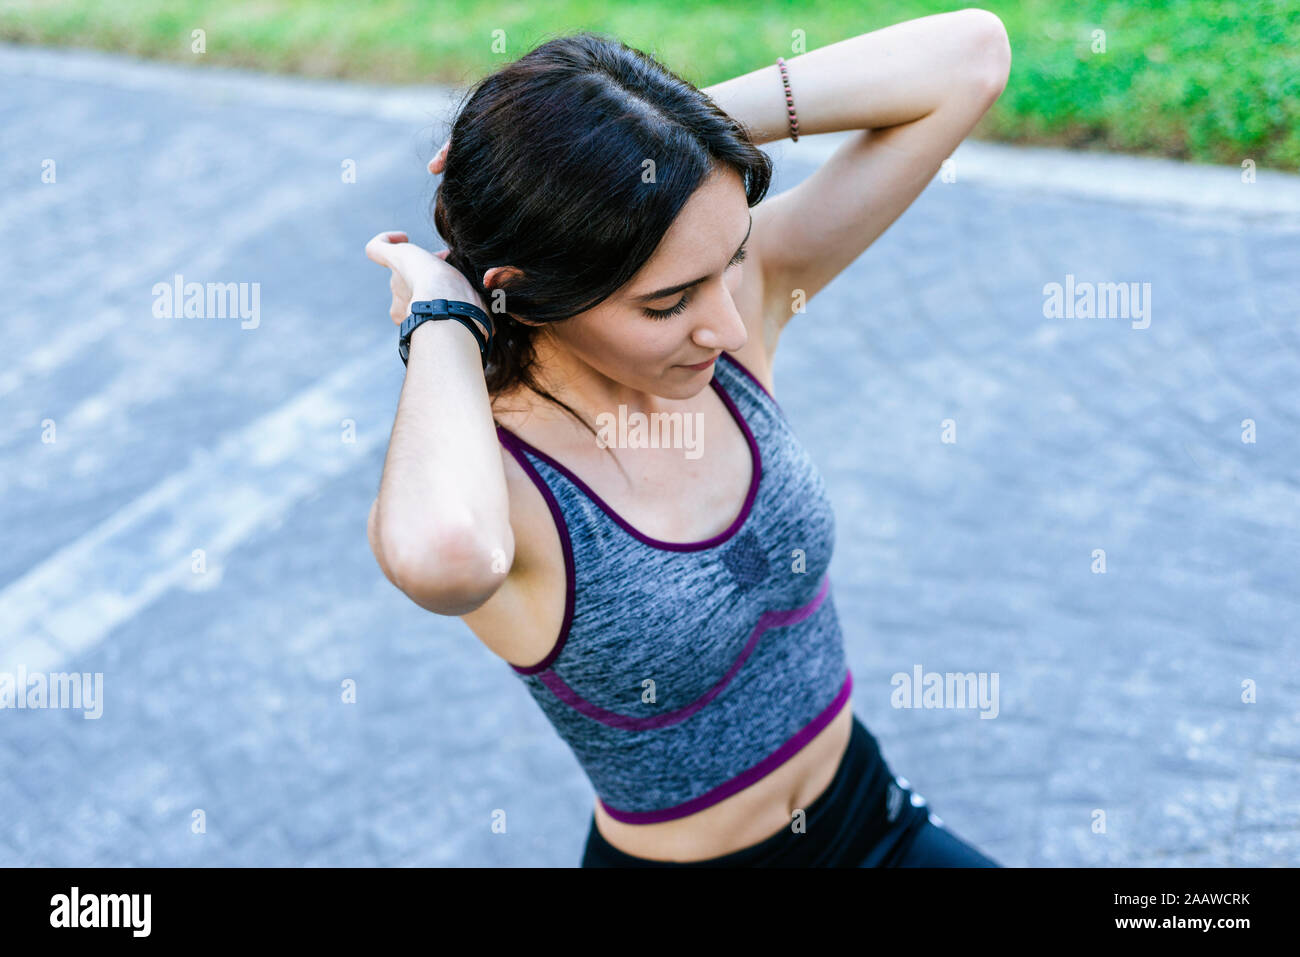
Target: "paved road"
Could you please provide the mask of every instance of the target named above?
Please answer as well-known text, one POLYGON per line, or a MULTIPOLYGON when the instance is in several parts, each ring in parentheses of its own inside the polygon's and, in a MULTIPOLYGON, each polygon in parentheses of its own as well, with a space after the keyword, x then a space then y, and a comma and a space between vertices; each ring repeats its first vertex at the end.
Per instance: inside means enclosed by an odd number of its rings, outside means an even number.
MULTIPOLYGON (((102 672, 102 717, 51 709, 0 710, 0 865, 556 865, 577 863, 592 805, 587 780, 515 676, 460 624, 422 612, 385 582, 363 535, 401 382, 383 271, 363 258, 362 243, 378 229, 399 226, 429 245, 427 160, 448 115, 438 94, 210 73, 8 48, 0 51, 5 305, 0 380, 0 670, 102 672), (257 319, 158 317, 154 284, 185 281, 258 283, 257 319)), ((855 679, 854 708, 881 741, 888 759, 953 830, 1007 865, 1293 865, 1300 861, 1300 331, 1296 178, 1262 177, 1240 211, 1112 201, 1106 191, 1046 189, 1014 172, 1021 151, 1006 151, 995 176, 933 182, 911 210, 787 329, 776 364, 777 394, 824 472, 838 515, 833 577, 855 679), (998 673, 1001 699, 993 721, 967 709, 893 709, 890 677, 924 671, 998 673), (1151 283, 1149 328, 1122 318, 1046 319, 1043 287, 1073 280, 1151 283)), ((816 146, 777 146, 780 190, 810 173, 816 146)), ((1233 182, 1234 170, 1190 170, 1190 181, 1233 182)), ((1148 166, 1111 166, 1140 181, 1148 166)))

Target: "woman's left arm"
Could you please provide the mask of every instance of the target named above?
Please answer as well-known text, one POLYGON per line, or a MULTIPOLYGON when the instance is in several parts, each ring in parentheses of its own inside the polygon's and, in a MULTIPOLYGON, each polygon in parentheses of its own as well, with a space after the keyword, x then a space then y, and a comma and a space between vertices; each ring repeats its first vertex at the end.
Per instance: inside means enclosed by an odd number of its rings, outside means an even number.
MULTIPOLYGON (((800 135, 860 129, 805 181, 755 207, 750 249, 763 278, 765 337, 769 360, 782 328, 790 318, 794 290, 802 290, 805 302, 855 260, 915 199, 1004 89, 1009 73, 1011 50, 1002 20, 989 11, 971 8, 909 20, 817 49, 786 61, 800 135)), ((791 135, 779 68, 774 64, 703 90, 725 111, 748 127, 756 142, 767 143, 791 135)))

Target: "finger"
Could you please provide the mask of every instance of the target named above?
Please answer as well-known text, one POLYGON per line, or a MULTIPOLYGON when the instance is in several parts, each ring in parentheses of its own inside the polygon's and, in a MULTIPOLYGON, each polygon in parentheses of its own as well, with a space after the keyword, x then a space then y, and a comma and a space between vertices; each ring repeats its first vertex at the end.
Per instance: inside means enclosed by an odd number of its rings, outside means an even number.
POLYGON ((408 242, 407 234, 402 231, 386 231, 378 234, 367 242, 365 249, 367 256, 373 261, 386 266, 390 265, 390 260, 388 255, 389 247, 395 244, 408 242))
POLYGON ((436 155, 429 161, 428 168, 430 173, 435 175, 443 172, 449 148, 450 137, 444 143, 436 155))

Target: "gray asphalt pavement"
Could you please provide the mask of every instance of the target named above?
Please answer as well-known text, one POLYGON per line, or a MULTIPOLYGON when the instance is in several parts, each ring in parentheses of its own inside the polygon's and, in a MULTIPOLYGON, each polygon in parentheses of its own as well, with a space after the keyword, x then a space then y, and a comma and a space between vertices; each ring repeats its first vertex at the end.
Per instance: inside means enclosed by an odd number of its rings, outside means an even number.
MULTIPOLYGON (((434 183, 424 169, 450 114, 445 92, 377 89, 136 63, 103 56, 0 48, 0 154, 4 357, 0 362, 0 671, 102 673, 101 716, 72 708, 0 709, 0 865, 577 865, 593 797, 578 765, 519 682, 460 622, 422 612, 382 578, 364 536, 403 374, 387 309, 387 275, 361 251, 371 234, 394 227, 437 249, 427 210, 434 183), (246 284, 245 315, 191 319, 158 306, 178 274, 185 282, 246 284)), ((823 472, 836 509, 837 549, 831 571, 855 680, 853 706, 901 773, 953 831, 1008 866, 1225 866, 1300 864, 1300 222, 1300 178, 1188 167, 1175 197, 1142 161, 1080 157, 1066 189, 1030 174, 1037 152, 972 148, 951 183, 936 179, 902 218, 787 327, 777 356, 776 393, 823 472), (895 709, 891 675, 924 671, 998 674, 997 718, 965 708, 895 709), (1046 317, 1045 285, 1124 282, 1149 290, 1150 319, 1046 317)), ((811 173, 818 145, 776 145, 779 191, 811 173)))

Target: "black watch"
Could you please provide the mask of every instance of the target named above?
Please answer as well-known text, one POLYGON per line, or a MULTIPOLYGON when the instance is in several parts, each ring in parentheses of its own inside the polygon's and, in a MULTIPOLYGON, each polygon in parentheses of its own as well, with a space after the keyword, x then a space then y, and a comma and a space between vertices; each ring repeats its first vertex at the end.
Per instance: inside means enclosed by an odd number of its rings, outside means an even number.
POLYGON ((411 302, 411 313, 400 325, 399 354, 404 364, 408 363, 410 338, 417 327, 424 322, 435 319, 452 319, 460 322, 470 330, 478 344, 485 366, 494 335, 493 325, 485 312, 469 302, 441 299, 411 302), (487 331, 486 339, 478 323, 487 331))

